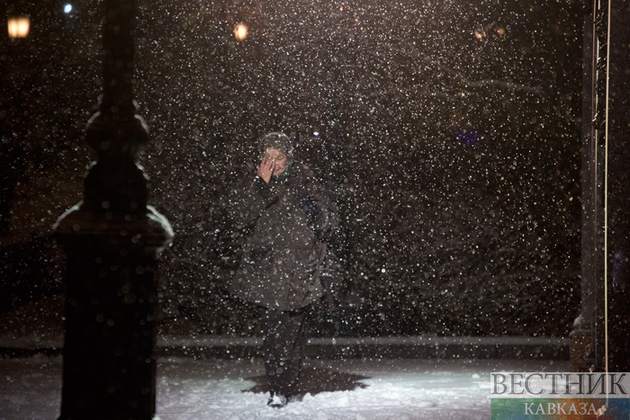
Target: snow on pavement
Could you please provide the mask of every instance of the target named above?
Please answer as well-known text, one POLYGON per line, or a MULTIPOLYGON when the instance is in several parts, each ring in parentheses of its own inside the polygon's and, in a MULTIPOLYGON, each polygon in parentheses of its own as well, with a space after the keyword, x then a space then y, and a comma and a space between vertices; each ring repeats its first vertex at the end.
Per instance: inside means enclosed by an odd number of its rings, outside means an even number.
MULTIPOLYGON (((157 415, 160 420, 252 420, 261 419, 308 420, 371 420, 460 419, 464 420, 486 419, 490 418, 489 380, 491 371, 565 371, 569 369, 568 362, 501 360, 428 360, 408 359, 360 360, 309 360, 304 363, 301 397, 281 410, 268 407, 263 363, 261 359, 242 360, 175 358, 159 359, 157 389, 157 415)), ((29 359, 0 359, 0 420, 54 420, 59 415, 62 358, 37 356, 29 359)))
POLYGON ((261 360, 221 361, 195 361, 191 359, 172 358, 161 363, 158 390, 158 413, 161 420, 181 420, 214 419, 239 420, 262 419, 364 420, 460 419, 465 420, 486 419, 490 418, 490 371, 524 371, 569 369, 566 364, 548 361, 517 361, 425 360, 409 359, 387 360, 310 360, 305 363, 303 378, 304 397, 282 409, 274 409, 266 406, 268 395, 264 392, 264 369, 261 360))

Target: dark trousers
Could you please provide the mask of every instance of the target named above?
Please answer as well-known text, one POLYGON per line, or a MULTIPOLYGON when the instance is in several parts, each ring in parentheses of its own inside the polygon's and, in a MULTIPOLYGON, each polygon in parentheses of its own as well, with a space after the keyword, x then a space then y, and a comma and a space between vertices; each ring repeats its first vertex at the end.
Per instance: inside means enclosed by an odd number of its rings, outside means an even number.
POLYGON ((263 332, 263 353, 268 385, 271 396, 282 395, 288 398, 296 394, 299 388, 299 381, 302 359, 307 340, 306 327, 308 316, 308 308, 302 308, 297 310, 285 311, 270 309, 265 309, 261 316, 261 324, 263 332))

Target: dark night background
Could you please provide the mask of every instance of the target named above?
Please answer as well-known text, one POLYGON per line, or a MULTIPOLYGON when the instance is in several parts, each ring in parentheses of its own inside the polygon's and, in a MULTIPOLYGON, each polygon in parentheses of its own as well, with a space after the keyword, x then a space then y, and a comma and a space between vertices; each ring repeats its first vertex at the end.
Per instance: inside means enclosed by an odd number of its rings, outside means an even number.
MULTIPOLYGON (((582 17, 581 3, 570 1, 478 1, 354 1, 140 1, 136 42, 136 98, 151 130, 150 143, 140 160, 150 178, 151 203, 170 220, 177 237, 162 257, 163 333, 183 328, 197 333, 255 335, 254 309, 231 298, 221 287, 234 268, 238 242, 224 211, 229 186, 242 175, 242 164, 252 160, 255 140, 269 130, 284 130, 293 140, 298 154, 330 189, 341 210, 343 225, 331 244, 342 263, 338 273, 339 309, 321 307, 312 335, 534 335, 567 336, 579 308, 580 233, 580 132, 582 17), (248 38, 237 42, 232 30, 239 21, 249 26, 248 38)), ((0 35, 1 246, 0 251, 0 311, 5 312, 63 293, 63 257, 51 238, 54 220, 82 198, 82 178, 95 156, 84 143, 84 126, 97 105, 100 88, 100 44, 101 1, 76 0, 70 13, 64 13, 64 1, 2 2, 2 16, 21 10, 32 19, 28 39, 9 40, 5 29, 0 35)))

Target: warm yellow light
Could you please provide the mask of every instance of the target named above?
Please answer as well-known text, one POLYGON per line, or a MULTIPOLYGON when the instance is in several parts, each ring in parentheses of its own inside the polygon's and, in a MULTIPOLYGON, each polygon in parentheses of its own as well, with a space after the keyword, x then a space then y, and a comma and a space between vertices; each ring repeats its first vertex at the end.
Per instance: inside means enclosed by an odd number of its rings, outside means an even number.
POLYGON ((341 8, 338 10, 343 11, 344 10, 343 7, 339 7, 341 8))
POLYGON ((475 37, 479 40, 483 40, 484 39, 486 35, 484 31, 480 30, 476 30, 474 33, 475 37))
POLYGON ((500 27, 497 30, 497 31, 500 36, 504 36, 506 32, 506 30, 504 28, 500 27))
POLYGON ((242 41, 242 40, 246 39, 248 33, 248 29, 246 25, 240 23, 235 26, 234 31, 235 36, 238 41, 242 41))
POLYGON ((8 32, 10 38, 23 38, 27 37, 30 29, 30 19, 25 16, 21 16, 17 17, 12 17, 8 19, 8 32))

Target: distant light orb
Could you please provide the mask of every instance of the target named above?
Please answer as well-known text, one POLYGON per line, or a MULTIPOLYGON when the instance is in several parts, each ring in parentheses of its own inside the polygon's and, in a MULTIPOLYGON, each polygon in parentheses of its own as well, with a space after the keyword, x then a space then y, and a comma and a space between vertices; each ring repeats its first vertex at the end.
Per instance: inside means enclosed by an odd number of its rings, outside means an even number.
POLYGON ((28 36, 30 29, 30 19, 26 16, 18 16, 9 18, 7 23, 8 27, 8 34, 10 38, 25 38, 28 36))
POLYGON ((241 23, 240 23, 235 26, 234 31, 235 37, 238 41, 242 41, 246 38, 248 34, 248 30, 247 26, 241 23))
POLYGON ((484 39, 486 35, 484 31, 480 30, 476 30, 474 33, 475 38, 479 39, 477 40, 482 40, 484 39))
POLYGON ((320 135, 320 132, 316 131, 315 132, 314 130, 313 135, 317 137, 318 136, 320 135))
POLYGON ((73 10, 73 6, 69 3, 64 5, 64 11, 67 15, 68 14, 73 10))
POLYGON ((501 27, 500 26, 497 30, 498 35, 503 36, 507 33, 506 32, 505 28, 501 27))

